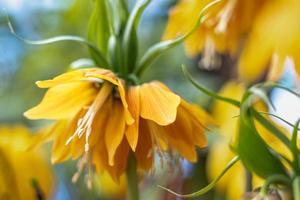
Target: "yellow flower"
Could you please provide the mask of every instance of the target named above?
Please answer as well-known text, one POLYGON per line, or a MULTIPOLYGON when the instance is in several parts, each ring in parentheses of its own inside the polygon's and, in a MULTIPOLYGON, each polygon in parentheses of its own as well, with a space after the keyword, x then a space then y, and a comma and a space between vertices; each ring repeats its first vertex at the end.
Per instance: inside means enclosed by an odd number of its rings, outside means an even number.
POLYGON ((107 171, 116 182, 124 172, 130 151, 134 152, 139 170, 148 170, 152 167, 154 150, 162 152, 175 150, 186 159, 193 162, 197 161, 196 146, 203 147, 207 144, 203 127, 212 121, 207 113, 196 106, 188 103, 172 92, 162 83, 155 81, 136 86, 125 85, 124 81, 108 70, 97 68, 81 69, 63 74, 51 80, 36 82, 40 88, 49 88, 40 104, 26 112, 25 116, 31 119, 53 119, 58 121, 51 130, 39 136, 36 141, 54 140, 52 159, 53 163, 62 162, 69 158, 76 159, 80 157, 79 166, 79 171, 74 177, 75 181, 84 167, 91 168, 92 162, 95 166, 97 172, 107 171))
POLYGON ((254 22, 253 29, 246 44, 239 63, 240 68, 239 72, 242 78, 248 81, 254 81, 261 77, 268 69, 268 78, 272 80, 277 80, 283 72, 285 61, 289 56, 294 62, 295 68, 299 76, 300 73, 300 58, 299 54, 300 48, 300 29, 298 21, 300 18, 300 1, 296 0, 287 0, 285 1, 270 1, 263 11, 259 14, 254 22))
MULTIPOLYGON (((300 49, 300 29, 296 20, 300 18, 300 1, 296 0, 279 1, 265 0, 222 0, 221 2, 209 8, 207 20, 186 40, 185 47, 187 54, 193 57, 203 52, 202 64, 208 67, 216 62, 215 51, 222 53, 228 53, 238 58, 239 73, 241 78, 248 82, 258 81, 267 72, 268 76, 267 78, 271 80, 278 80, 282 74, 287 58, 291 58, 294 63, 296 72, 300 75, 300 57, 298 53, 300 49)), ((214 0, 180 0, 178 4, 171 10, 166 30, 163 39, 169 39, 174 38, 191 30, 199 16, 201 10, 214 0)))
MULTIPOLYGON (((245 35, 249 30, 252 24, 253 19, 267 0, 224 0, 219 3, 211 7, 208 12, 209 18, 185 41, 185 48, 188 55, 193 57, 195 56, 204 50, 204 54, 211 54, 215 50, 221 53, 228 52, 232 54, 236 52, 245 35)), ((171 10, 166 30, 163 39, 170 39, 187 32, 191 30, 199 16, 201 10, 214 0, 180 0, 178 4, 171 10)))
MULTIPOLYGON (((219 131, 221 135, 215 143, 211 147, 210 153, 208 157, 207 167, 208 171, 208 176, 212 179, 218 176, 222 170, 226 165, 235 155, 230 148, 230 144, 232 144, 237 131, 238 123, 239 108, 224 102, 218 101, 214 104, 212 113, 220 127, 219 131)), ((246 185, 246 176, 244 167, 241 163, 237 163, 221 180, 217 185, 217 189, 228 197, 229 200, 239 200, 245 191, 246 185)), ((263 126, 256 122, 256 128, 265 141, 277 151, 290 158, 293 157, 289 154, 289 150, 276 138, 270 133, 263 126)), ((242 96, 245 92, 245 88, 244 84, 238 83, 235 81, 230 81, 220 90, 220 95, 237 100, 241 100, 242 96)), ((255 188, 262 185, 262 180, 254 175, 253 185, 255 188)), ((260 103, 255 105, 258 111, 265 111, 266 109, 264 105, 260 103)))
POLYGON ((51 196, 53 185, 53 173, 49 165, 46 161, 45 155, 40 151, 26 151, 27 146, 31 141, 31 135, 28 129, 19 125, 12 127, 1 127, 0 130, 0 199, 27 200, 36 200, 40 194, 45 198, 50 198, 51 196))

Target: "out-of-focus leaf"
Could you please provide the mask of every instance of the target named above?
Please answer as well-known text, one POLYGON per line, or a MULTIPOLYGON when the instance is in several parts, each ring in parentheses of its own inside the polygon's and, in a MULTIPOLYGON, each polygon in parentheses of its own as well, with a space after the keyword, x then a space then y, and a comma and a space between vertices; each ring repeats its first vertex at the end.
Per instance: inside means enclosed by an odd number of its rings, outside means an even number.
POLYGON ((86 45, 89 49, 92 54, 92 56, 94 59, 97 65, 98 65, 104 68, 109 68, 109 65, 104 55, 100 52, 98 48, 83 38, 78 36, 67 35, 63 35, 45 39, 41 40, 30 40, 23 38, 17 34, 16 33, 8 17, 7 16, 8 25, 10 30, 13 35, 22 41, 29 44, 36 45, 43 45, 50 44, 58 42, 68 41, 72 41, 80 43, 86 45))
POLYGON ((273 154, 271 152, 264 140, 260 136, 255 127, 253 119, 252 106, 251 107, 252 102, 252 98, 251 93, 247 92, 244 96, 241 106, 241 113, 239 123, 239 131, 235 146, 235 148, 242 161, 249 171, 253 172, 262 178, 266 178, 272 175, 277 174, 286 175, 286 171, 283 165, 277 157, 273 154))
POLYGON ((120 40, 120 38, 115 35, 111 35, 109 39, 109 60, 114 70, 114 72, 120 72, 121 70, 122 74, 124 70, 122 52, 120 40))
POLYGON ((88 40, 96 44, 96 45, 104 55, 107 55, 108 47, 108 40, 110 36, 111 29, 110 28, 110 21, 108 17, 108 13, 106 3, 107 0, 95 0, 94 4, 94 8, 88 23, 88 40))
POLYGON ((228 98, 221 96, 214 92, 202 86, 194 80, 190 73, 189 73, 184 65, 182 65, 182 70, 184 74, 185 77, 198 89, 202 92, 212 97, 222 101, 226 102, 235 106, 240 107, 240 102, 236 100, 229 98, 228 98))
POLYGON ((266 91, 261 88, 257 87, 258 86, 254 86, 250 88, 249 91, 258 97, 262 100, 268 105, 272 105, 271 106, 275 111, 276 109, 273 103, 269 97, 267 96, 266 91))
POLYGON ((138 42, 136 30, 140 20, 142 14, 151 1, 152 0, 141 0, 137 1, 134 8, 130 15, 125 27, 123 39, 123 48, 125 59, 125 67, 128 68, 130 73, 135 67, 138 54, 138 42))
POLYGON ((300 118, 296 123, 293 130, 291 142, 291 149, 294 159, 294 169, 299 176, 300 172, 300 168, 299 166, 300 162, 299 164, 300 159, 299 156, 299 152, 297 143, 298 139, 298 133, 300 121, 300 118))

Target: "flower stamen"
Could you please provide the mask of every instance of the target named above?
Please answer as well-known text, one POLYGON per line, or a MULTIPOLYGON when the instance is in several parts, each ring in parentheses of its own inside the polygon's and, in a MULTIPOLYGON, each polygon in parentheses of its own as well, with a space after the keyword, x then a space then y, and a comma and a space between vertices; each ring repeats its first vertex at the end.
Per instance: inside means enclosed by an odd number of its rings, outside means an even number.
POLYGON ((111 93, 113 87, 111 83, 106 82, 105 81, 100 90, 92 104, 89 107, 86 113, 83 118, 80 118, 77 123, 77 128, 74 134, 67 140, 66 145, 67 145, 76 137, 81 138, 85 133, 85 152, 89 152, 89 138, 91 134, 92 130, 92 124, 94 120, 95 116, 97 112, 102 106, 108 97, 111 93))

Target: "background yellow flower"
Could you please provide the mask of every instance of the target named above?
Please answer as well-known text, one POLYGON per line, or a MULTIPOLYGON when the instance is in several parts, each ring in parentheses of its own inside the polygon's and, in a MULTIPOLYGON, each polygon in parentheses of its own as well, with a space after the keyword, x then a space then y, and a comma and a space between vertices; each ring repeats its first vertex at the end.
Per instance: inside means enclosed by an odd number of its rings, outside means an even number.
POLYGON ((26 150, 31 141, 31 134, 28 129, 21 125, 17 125, 13 127, 7 126, 1 126, 0 129, 0 199, 27 200, 34 200, 38 199, 38 195, 42 195, 45 198, 50 198, 53 191, 54 181, 53 172, 49 164, 45 155, 42 151, 28 151, 26 150))
POLYGON ((300 18, 300 1, 296 0, 287 0, 285 1, 270 1, 259 14, 253 23, 254 23, 252 30, 245 45, 245 49, 243 50, 239 64, 240 67, 239 72, 242 78, 248 81, 253 81, 258 79, 268 70, 269 79, 274 80, 278 80, 282 74, 284 69, 286 59, 289 57, 293 60, 298 75, 300 75, 300 57, 299 53, 300 49, 300 27, 298 21, 300 18))

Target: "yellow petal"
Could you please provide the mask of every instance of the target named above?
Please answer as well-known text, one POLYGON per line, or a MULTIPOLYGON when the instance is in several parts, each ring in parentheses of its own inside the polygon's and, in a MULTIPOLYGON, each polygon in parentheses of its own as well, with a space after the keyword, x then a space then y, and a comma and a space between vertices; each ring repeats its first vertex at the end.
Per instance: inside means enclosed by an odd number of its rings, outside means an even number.
POLYGON ((164 89, 157 84, 155 83, 147 83, 142 85, 140 89, 140 93, 141 117, 145 119, 154 120, 157 124, 165 126, 174 122, 176 118, 177 108, 180 102, 180 97, 177 95, 171 92, 169 92, 164 89))
POLYGON ((77 70, 65 73, 58 76, 53 79, 49 80, 41 81, 37 81, 36 84, 41 88, 48 88, 63 84, 75 82, 82 81, 86 79, 86 78, 84 75, 85 72, 87 71, 91 71, 93 70, 89 70, 85 69, 86 70, 77 70))
POLYGON ((66 84, 58 85, 49 89, 46 93, 42 101, 36 106, 24 113, 25 116, 30 119, 68 119, 75 116, 78 111, 84 106, 91 102, 94 98, 96 94, 97 90, 93 86, 91 83, 70 83, 66 84))
POLYGON ((178 110, 178 116, 175 123, 178 121, 182 121, 178 124, 182 124, 181 126, 185 128, 185 132, 186 138, 188 138, 196 145, 202 148, 207 146, 207 139, 205 133, 205 129, 207 125, 211 125, 211 117, 203 110, 199 107, 191 104, 188 104, 184 105, 182 102, 178 110), (187 105, 190 107, 185 106, 187 105))
POLYGON ((128 143, 127 144, 125 137, 122 141, 118 147, 115 154, 116 160, 115 158, 115 163, 113 166, 109 165, 107 152, 105 144, 102 138, 99 138, 97 145, 98 146, 93 149, 93 154, 92 159, 93 157, 93 163, 95 164, 96 168, 98 174, 105 170, 109 173, 113 180, 117 183, 119 183, 119 179, 122 174, 124 174, 124 173, 126 169, 128 156, 129 152, 129 148, 128 143))
POLYGON ((42 144, 54 139, 57 133, 57 130, 61 130, 61 128, 67 127, 68 121, 62 120, 54 124, 41 130, 39 130, 37 134, 33 135, 29 144, 27 148, 25 149, 29 151, 37 148, 42 144))
POLYGON ((114 100, 111 110, 105 133, 105 142, 108 153, 109 161, 109 165, 113 166, 115 161, 115 153, 123 138, 125 130, 125 122, 124 109, 121 102, 117 100, 114 100))
POLYGON ((125 112, 125 116, 126 124, 130 125, 134 123, 134 119, 128 109, 128 102, 127 104, 125 93, 124 86, 121 80, 119 78, 118 80, 118 89, 122 103, 125 110, 124 110, 125 112))
POLYGON ((147 126, 148 124, 149 131, 155 143, 154 145, 158 145, 158 146, 161 150, 166 151, 168 150, 168 143, 167 139, 165 135, 166 135, 165 131, 164 126, 160 126, 152 121, 147 121, 147 126))
POLYGON ((71 150, 70 146, 66 145, 66 143, 70 136, 72 135, 74 128, 78 124, 70 124, 66 127, 60 127, 55 131, 57 131, 56 135, 57 135, 54 141, 52 149, 51 160, 52 163, 59 163, 64 161, 68 159, 71 155, 70 150, 71 150))
POLYGON ((138 168, 146 171, 150 169, 153 163, 153 157, 152 140, 147 123, 145 120, 141 119, 140 122, 139 130, 140 138, 138 141, 138 143, 136 148, 135 155, 137 162, 138 168))
POLYGON ((193 139, 190 134, 191 132, 192 134, 192 128, 189 123, 185 123, 188 119, 183 120, 182 115, 178 115, 176 121, 172 124, 165 127, 167 140, 171 146, 173 148, 185 158, 191 162, 196 162, 197 160, 197 155, 193 139))
POLYGON ((134 123, 131 125, 127 126, 126 132, 125 133, 127 140, 133 151, 135 151, 137 145, 139 133, 139 123, 140 105, 140 101, 139 86, 134 86, 136 87, 131 87, 128 89, 127 100, 129 106, 129 110, 134 119, 134 123))

